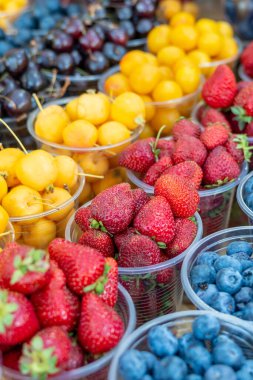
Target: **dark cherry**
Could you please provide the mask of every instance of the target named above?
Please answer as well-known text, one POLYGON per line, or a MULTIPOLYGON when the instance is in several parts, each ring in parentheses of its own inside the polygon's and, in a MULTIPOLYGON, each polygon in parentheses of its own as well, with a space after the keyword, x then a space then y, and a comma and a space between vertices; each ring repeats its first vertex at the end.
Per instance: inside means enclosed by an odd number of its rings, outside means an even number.
POLYGON ((142 18, 138 23, 137 22, 136 29, 137 33, 142 37, 145 37, 150 31, 154 26, 154 24, 151 19, 142 18))
POLYGON ((28 45, 30 40, 32 39, 32 36, 31 31, 24 29, 23 31, 22 29, 18 31, 17 34, 12 37, 11 43, 16 47, 22 47, 28 45))
POLYGON ((3 59, 0 59, 0 75, 4 74, 5 70, 5 65, 3 59))
POLYGON ((63 53, 59 55, 58 56, 56 60, 56 66, 60 74, 69 74, 73 73, 74 67, 75 67, 75 63, 73 57, 68 53, 63 53))
POLYGON ((56 52, 58 53, 69 52, 72 50, 73 46, 73 39, 71 36, 64 32, 59 30, 54 30, 49 33, 47 37, 47 42, 52 49, 56 52))
POLYGON ((91 29, 95 31, 100 38, 100 39, 104 41, 106 37, 105 34, 105 32, 102 26, 102 25, 97 24, 91 27, 91 29))
POLYGON ((44 17, 39 20, 39 28, 44 31, 47 31, 55 27, 55 18, 51 15, 47 15, 49 16, 44 17))
POLYGON ((99 50, 101 49, 103 45, 103 41, 94 30, 90 29, 91 30, 88 30, 86 34, 80 37, 79 42, 80 45, 82 50, 85 52, 90 51, 94 52, 99 50))
POLYGON ((21 89, 17 89, 12 92, 12 93, 8 95, 8 100, 7 98, 4 102, 4 107, 7 114, 12 117, 17 117, 30 111, 32 103, 31 102, 31 96, 29 92, 25 90, 21 89))
POLYGON ((116 13, 118 20, 130 20, 132 18, 133 12, 131 7, 123 6, 124 7, 119 7, 116 11, 116 13))
POLYGON ((124 55, 125 55, 127 51, 125 47, 108 42, 104 44, 103 51, 104 55, 113 63, 115 63, 115 64, 119 62, 123 56, 124 55))
POLYGON ((47 69, 55 67, 56 60, 57 56, 55 52, 51 50, 47 49, 43 50, 42 50, 37 57, 37 63, 42 67, 47 69))
POLYGON ((85 68, 92 74, 99 74, 105 71, 109 66, 109 62, 108 60, 103 53, 96 51, 98 52, 95 52, 86 59, 84 63, 85 68))
POLYGON ((80 65, 82 60, 82 56, 79 52, 78 50, 74 50, 70 53, 74 61, 74 65, 77 66, 79 66, 80 65))
POLYGON ((126 45, 128 41, 128 37, 126 32, 123 28, 117 27, 108 31, 108 37, 110 41, 114 42, 114 43, 119 45, 126 46, 126 45))
POLYGON ((155 5, 149 0, 141 0, 137 2, 135 9, 136 13, 139 17, 143 17, 147 18, 149 17, 153 17, 155 13, 155 5))
POLYGON ((75 39, 77 39, 82 36, 82 35, 84 31, 84 26, 81 20, 77 17, 75 17, 67 19, 66 23, 64 26, 64 31, 70 35, 75 39))
POLYGON ((24 89, 32 93, 32 92, 36 92, 36 93, 46 88, 48 83, 47 82, 46 78, 39 69, 39 65, 38 67, 34 62, 31 62, 28 67, 26 71, 22 76, 21 78, 21 82, 24 89))
POLYGON ((134 38, 135 34, 135 29, 134 25, 131 21, 125 20, 120 22, 120 27, 125 30, 126 34, 127 32, 128 38, 129 40, 134 38))
POLYGON ((9 94, 19 87, 18 84, 11 76, 7 75, 0 81, 0 91, 1 95, 5 96, 9 94))
POLYGON ((5 54, 5 65, 6 69, 9 73, 15 77, 16 77, 23 73, 26 69, 28 65, 28 58, 26 53, 24 49, 12 49, 12 50, 5 54))

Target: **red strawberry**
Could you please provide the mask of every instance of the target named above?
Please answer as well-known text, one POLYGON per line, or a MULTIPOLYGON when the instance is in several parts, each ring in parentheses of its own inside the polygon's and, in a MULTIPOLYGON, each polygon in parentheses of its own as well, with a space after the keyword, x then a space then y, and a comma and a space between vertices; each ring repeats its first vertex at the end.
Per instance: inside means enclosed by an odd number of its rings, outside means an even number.
POLYGON ((19 372, 19 362, 22 352, 22 351, 20 347, 12 350, 13 351, 8 352, 3 355, 3 365, 8 368, 12 369, 19 372))
POLYGON ((184 135, 191 136, 198 138, 200 135, 201 130, 199 125, 188 119, 182 118, 175 123, 173 127, 172 133, 175 139, 177 139, 184 135))
POLYGON ((57 263, 52 261, 51 264, 51 277, 47 286, 41 290, 32 295, 31 300, 35 308, 35 310, 40 322, 43 327, 58 326, 64 327, 68 331, 72 331, 76 324, 79 316, 79 302, 78 297, 71 293, 62 281, 64 275, 62 271, 58 266, 57 263))
POLYGON ((24 344, 19 364, 21 373, 36 378, 46 379, 48 375, 54 375, 62 372, 65 368, 66 364, 69 360, 72 346, 71 341, 66 331, 60 327, 56 326, 52 327, 49 327, 42 330, 33 337, 28 343, 24 344))
POLYGON ((136 235, 137 232, 135 228, 131 227, 128 228, 128 229, 114 236, 114 240, 115 244, 118 249, 119 250, 122 244, 124 244, 126 240, 127 239, 132 235, 136 235))
POLYGON ((76 342, 72 341, 72 344, 68 361, 66 363, 64 366, 64 370, 67 371, 69 371, 83 366, 84 364, 84 354, 81 348, 76 342))
POLYGON ((196 224, 192 221, 188 219, 176 219, 175 223, 176 225, 176 230, 175 237, 171 243, 168 246, 166 250, 166 254, 170 257, 174 257, 180 254, 186 250, 191 244, 195 238, 197 233, 197 228, 196 224))
POLYGON ((248 76, 253 77, 253 42, 251 42, 244 50, 241 56, 241 62, 243 66, 245 72, 248 76))
POLYGON ((246 87, 249 86, 249 82, 245 81, 241 81, 237 82, 237 91, 239 94, 240 90, 241 90, 246 87))
POLYGON ((89 229, 90 227, 90 219, 92 219, 90 207, 83 207, 79 209, 78 209, 75 214, 75 220, 76 224, 80 227, 82 231, 85 231, 89 229))
POLYGON ((89 246, 97 250, 105 257, 113 257, 114 255, 114 247, 112 239, 107 233, 97 230, 91 229, 86 231, 81 235, 81 236, 78 242, 80 244, 84 245, 89 246))
POLYGON ((197 210, 199 202, 199 196, 197 191, 194 187, 193 184, 184 178, 177 175, 172 175, 168 174, 163 176, 159 178, 155 185, 154 192, 156 196, 162 196, 166 198, 170 205, 173 213, 175 217, 184 218, 191 217, 197 210))
MULTIPOLYGON (((232 135, 229 139, 224 145, 228 153, 231 154, 231 155, 238 164, 242 164, 242 163, 244 160, 244 153, 243 149, 241 149, 244 139, 242 140, 241 140, 244 135, 232 135), (241 143, 239 142, 240 140, 241 142, 241 143)), ((247 142, 247 138, 245 138, 245 150, 246 148, 247 142)))
POLYGON ((122 183, 111 187, 103 191, 94 198, 90 206, 93 219, 92 224, 94 228, 97 222, 97 228, 102 225, 110 234, 118 233, 125 230, 129 225, 133 219, 135 202, 132 193, 129 183, 122 183))
POLYGON ((134 217, 144 205, 149 202, 150 198, 147 194, 143 189, 138 188, 133 190, 132 189, 132 193, 134 198, 135 205, 134 210, 134 217))
POLYGON ((46 252, 42 250, 38 250, 27 246, 22 246, 16 243, 9 243, 1 253, 0 269, 1 287, 25 294, 30 294, 45 286, 49 279, 49 261, 46 252))
POLYGON ((160 250, 156 243, 153 240, 146 236, 136 234, 138 235, 132 235, 124 242, 126 243, 121 245, 119 253, 118 265, 121 267, 140 267, 152 265, 159 263, 160 255, 160 250))
POLYGON ((227 142, 229 135, 229 133, 226 127, 219 123, 215 123, 215 124, 210 125, 207 127, 205 129, 201 134, 200 139, 208 150, 212 150, 213 149, 217 146, 225 144, 227 142))
MULTIPOLYGON (((249 85, 241 90, 236 96, 234 100, 234 106, 243 108, 245 111, 247 115, 253 117, 253 84, 249 84, 249 85)), ((235 115, 235 107, 232 107, 232 111, 235 115)))
MULTIPOLYGON (((170 268, 163 269, 158 271, 157 274, 156 279, 158 283, 163 284, 169 284, 173 279, 173 274, 174 272, 173 267, 168 267, 170 268)), ((160 256, 160 264, 169 260, 169 257, 165 254, 162 253, 160 256)))
POLYGON ((200 118, 201 124, 205 127, 206 127, 210 124, 219 123, 225 126, 226 126, 227 129, 230 130, 230 127, 228 122, 226 118, 221 111, 217 110, 218 109, 210 108, 208 107, 203 113, 201 119, 200 118))
POLYGON ((204 175, 203 180, 206 185, 216 185, 216 184, 220 185, 224 183, 232 180, 238 177, 240 173, 240 169, 238 164, 230 154, 226 150, 224 147, 218 146, 214 150, 210 152, 208 157, 204 165, 203 170, 204 175))
POLYGON ((29 300, 22 294, 5 290, 0 290, 0 308, 1 312, 0 331, 0 345, 9 345, 13 346, 24 342, 31 338, 39 329, 39 323, 34 310, 33 306, 29 300))
POLYGON ((212 75, 207 79, 203 87, 202 92, 202 96, 206 103, 210 106, 214 108, 223 108, 231 106, 233 103, 234 98, 237 92, 236 79, 232 70, 228 66, 224 65, 219 65, 216 69, 212 75))
POLYGON ((175 150, 172 156, 172 158, 175 164, 177 164, 186 161, 195 161, 199 166, 203 165, 206 159, 207 155, 207 151, 203 143, 198 139, 194 137, 190 136, 181 136, 176 143, 176 145, 175 150))
POLYGON ((166 244, 170 242, 174 237, 175 229, 174 218, 170 206, 165 198, 161 196, 156 196, 149 201, 139 212, 135 218, 133 224, 138 231, 140 233, 154 239, 157 242, 161 242, 166 244))
POLYGON ((161 158, 158 162, 157 162, 152 165, 148 170, 143 179, 144 180, 142 181, 151 186, 155 186, 154 185, 157 179, 161 176, 163 172, 173 164, 171 159, 169 156, 161 158))
POLYGON ((164 172, 163 174, 174 174, 185 178, 193 183, 196 189, 199 189, 202 181, 203 176, 203 172, 201 168, 196 162, 192 161, 187 161, 180 163, 171 167, 164 172))
POLYGON ((163 139, 159 139, 157 143, 157 149, 159 149, 160 150, 159 155, 160 160, 162 157, 169 156, 171 157, 175 147, 175 141, 171 139, 169 140, 163 139))
POLYGON ((119 159, 119 165, 124 167, 130 170, 141 173, 145 173, 154 162, 155 164, 155 155, 152 148, 152 143, 155 144, 155 138, 148 138, 146 139, 137 141, 130 145, 120 154, 119 159))
POLYGON ((121 318, 114 309, 104 303, 96 294, 89 293, 83 297, 80 322, 78 329, 78 338, 81 346, 92 354, 101 354, 107 352, 112 349, 118 344, 124 333, 124 324, 121 318))
POLYGON ((245 131, 246 135, 249 137, 253 137, 253 121, 252 121, 248 124, 247 125, 245 131))
POLYGON ((109 270, 108 274, 108 278, 104 286, 103 292, 98 296, 107 304, 112 307, 114 307, 117 301, 118 295, 118 265, 116 261, 112 258, 106 258, 106 263, 110 269, 109 270))

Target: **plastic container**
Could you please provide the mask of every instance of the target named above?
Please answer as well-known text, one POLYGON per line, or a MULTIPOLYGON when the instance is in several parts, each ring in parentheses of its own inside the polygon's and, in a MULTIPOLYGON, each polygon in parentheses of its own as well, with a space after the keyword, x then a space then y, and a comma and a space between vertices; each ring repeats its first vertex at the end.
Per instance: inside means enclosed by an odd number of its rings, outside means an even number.
POLYGON ((249 82, 253 82, 253 78, 252 78, 246 74, 242 65, 240 65, 238 69, 238 74, 241 80, 244 81, 249 82))
MULTIPOLYGON (((110 361, 111 361, 115 354, 118 348, 115 348, 101 357, 101 358, 91 363, 79 368, 75 370, 69 371, 53 377, 54 380, 104 380, 106 379, 110 361)), ((125 332, 122 341, 126 339, 134 330, 136 321, 136 315, 134 305, 132 300, 127 291, 119 284, 119 289, 118 300, 116 305, 116 309, 122 318, 125 325, 125 332)), ((22 375, 15 371, 3 367, 2 370, 3 380, 32 380, 31 377, 22 375)), ((0 376, 1 374, 1 367, 0 369, 0 376)))
MULTIPOLYGON (((199 254, 203 251, 214 251, 221 255, 225 254, 226 248, 231 242, 240 240, 244 240, 253 245, 253 227, 245 227, 238 227, 226 229, 215 233, 211 235, 206 237, 195 244, 189 251, 185 257, 182 267, 181 275, 181 279, 183 286, 185 292, 190 301, 194 304, 197 309, 204 310, 210 310, 214 311, 215 310, 200 299, 192 288, 190 280, 190 274, 192 269, 199 254)), ((247 324, 249 322, 243 322, 247 324)))
MULTIPOLYGON (((15 239, 15 232, 13 227, 11 223, 12 222, 8 222, 7 228, 3 234, 0 234, 0 249, 4 249, 4 248, 6 244, 14 241, 15 239)), ((1 251, 0 253, 1 255, 1 251)))
MULTIPOLYGON (((146 322, 159 316, 171 313, 175 311, 181 306, 183 293, 180 278, 181 264, 184 257, 192 246, 202 238, 202 224, 200 216, 197 212, 195 216, 198 228, 196 236, 190 247, 187 250, 176 257, 160 264, 150 266, 135 268, 128 268, 120 267, 119 272, 120 282, 129 292, 135 304, 137 315, 137 325, 141 325, 146 322)), ((77 242, 82 232, 76 224, 74 220, 74 216, 72 216, 67 225, 66 230, 65 239, 73 242, 77 242)), ((83 206, 86 207, 91 203, 90 202, 83 206)))
POLYGON ((253 172, 250 172, 243 180, 239 185, 237 191, 237 201, 240 207, 240 208, 243 212, 248 218, 248 220, 249 224, 253 226, 253 212, 246 204, 244 200, 244 189, 245 185, 250 178, 252 178, 253 174, 253 172))
MULTIPOLYGON (((129 349, 134 348, 141 351, 149 350, 147 342, 147 335, 150 329, 159 325, 164 325, 169 329, 173 330, 173 332, 178 338, 184 334, 192 331, 192 324, 195 319, 200 316, 206 314, 206 312, 200 311, 186 311, 184 312, 180 312, 158 318, 140 327, 125 340, 121 343, 111 364, 109 373, 108 380, 122 380, 119 371, 119 361, 121 356, 129 349)), ((221 324, 221 332, 230 337, 241 347, 247 359, 253 359, 253 343, 252 328, 246 325, 242 322, 238 324, 238 319, 233 317, 218 313, 211 313, 217 318, 218 318, 221 324)))

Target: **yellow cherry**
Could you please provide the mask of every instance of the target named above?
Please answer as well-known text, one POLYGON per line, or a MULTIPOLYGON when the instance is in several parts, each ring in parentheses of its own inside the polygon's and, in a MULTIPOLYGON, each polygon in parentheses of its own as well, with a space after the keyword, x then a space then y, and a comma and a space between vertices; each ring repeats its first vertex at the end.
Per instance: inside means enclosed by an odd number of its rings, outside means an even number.
POLYGON ((53 210, 57 208, 58 209, 59 207, 59 211, 56 211, 51 214, 47 216, 47 219, 55 221, 59 221, 63 219, 70 211, 74 206, 74 201, 70 201, 68 205, 64 207, 61 207, 63 203, 64 203, 72 198, 71 194, 66 190, 61 188, 55 187, 54 188, 52 192, 44 192, 42 195, 42 199, 44 206, 44 210, 45 212, 53 210))
POLYGON ((5 148, 7 149, 0 150, 0 175, 3 175, 5 179, 8 186, 8 187, 12 187, 17 185, 21 182, 17 178, 15 170, 15 166, 19 159, 25 156, 24 151, 23 153, 20 149, 14 148, 5 148))
POLYGON ((71 123, 64 129, 63 134, 63 140, 65 145, 73 147, 82 147, 80 148, 92 147, 96 143, 98 134, 97 129, 93 124, 85 120, 76 120, 71 123))
POLYGON ((67 113, 71 121, 73 121, 77 119, 77 109, 79 100, 78 97, 72 100, 66 105, 65 110, 67 113))
POLYGON ((0 207, 0 234, 4 233, 6 230, 8 224, 9 218, 9 216, 5 209, 1 206, 0 207))
POLYGON ((6 181, 3 176, 0 175, 0 202, 2 201, 3 197, 7 194, 8 190, 7 182, 6 181))
POLYGON ((62 143, 62 133, 64 129, 70 121, 68 115, 62 107, 57 105, 53 105, 47 107, 40 111, 35 122, 35 133, 40 137, 48 141, 56 143, 62 143))
POLYGON ((55 162, 57 167, 57 176, 55 182, 54 180, 54 185, 58 187, 63 187, 63 189, 66 185, 69 189, 76 185, 78 178, 78 166, 76 162, 70 157, 62 155, 63 156, 56 156, 54 159, 55 162))
POLYGON ((56 237, 56 226, 54 222, 50 220, 43 218, 41 218, 34 223, 30 225, 24 226, 23 240, 25 244, 33 247, 42 249, 47 248, 47 247, 52 240, 56 237))
POLYGON ((111 110, 111 118, 115 121, 117 121, 123 124, 127 127, 132 130, 136 129, 140 123, 139 121, 145 121, 146 112, 145 108, 145 104, 140 96, 132 92, 126 92, 116 97, 112 105, 111 110))
POLYGON ((77 114, 76 112, 77 119, 82 119, 90 122, 95 125, 99 125, 103 123, 108 120, 110 113, 110 109, 111 107, 109 98, 105 95, 101 93, 87 93, 82 95, 78 98, 77 109, 77 114))
POLYGON ((131 134, 129 130, 126 126, 121 123, 114 121, 110 121, 106 123, 105 123, 99 127, 98 132, 98 143, 103 146, 116 144, 125 140, 129 138, 131 134))
POLYGON ((92 184, 93 189, 95 193, 95 195, 97 195, 101 192, 110 187, 123 182, 123 178, 122 178, 120 169, 119 168, 115 168, 111 170, 105 175, 104 179, 99 180, 92 184))
MULTIPOLYGON (((74 158, 81 167, 83 169, 84 173, 103 176, 109 169, 109 163, 108 159, 105 154, 105 153, 97 151, 93 151, 95 152, 91 152, 80 154, 74 154, 73 158, 74 158)), ((86 181, 89 182, 93 182, 98 180, 95 178, 90 177, 86 177, 86 181)))

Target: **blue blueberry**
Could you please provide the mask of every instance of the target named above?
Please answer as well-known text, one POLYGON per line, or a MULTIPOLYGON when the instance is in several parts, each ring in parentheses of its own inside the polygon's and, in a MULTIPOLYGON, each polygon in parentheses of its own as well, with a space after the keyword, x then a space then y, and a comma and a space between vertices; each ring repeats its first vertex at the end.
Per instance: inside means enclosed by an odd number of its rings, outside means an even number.
POLYGON ((186 363, 180 358, 176 356, 168 356, 170 357, 166 357, 159 361, 157 361, 154 367, 153 372, 153 376, 155 380, 185 380, 185 376, 186 376, 188 371, 186 363))
POLYGON ((190 332, 183 335, 178 339, 178 350, 181 356, 184 357, 186 352, 187 352, 192 345, 200 344, 200 342, 194 337, 193 333, 190 332))
POLYGON ((253 193, 253 177, 252 177, 248 179, 244 186, 244 195, 247 195, 253 193))
POLYGON ((246 360, 246 361, 239 371, 237 373, 237 380, 253 380, 253 360, 246 360))
POLYGON ((147 351, 141 351, 141 354, 143 358, 146 363, 148 371, 152 371, 153 368, 157 360, 156 356, 155 356, 151 353, 147 351))
POLYGON ((184 379, 187 380, 203 380, 203 377, 201 375, 195 374, 191 374, 189 375, 184 379))
POLYGON ((253 300, 253 289, 249 287, 242 287, 234 296, 235 300, 237 304, 240 303, 247 303, 253 300))
POLYGON ((222 255, 224 256, 220 256, 214 263, 214 268, 216 271, 217 272, 222 269, 227 268, 232 268, 240 272, 242 271, 242 266, 239 260, 238 260, 232 256, 222 255))
POLYGON ((207 304, 210 305, 214 296, 218 294, 218 290, 216 286, 217 285, 212 284, 208 284, 207 286, 202 289, 203 288, 198 288, 196 291, 196 293, 201 300, 207 304))
POLYGON ((215 296, 214 296, 210 305, 211 307, 220 312, 227 314, 232 314, 235 310, 235 303, 234 299, 230 294, 222 292, 220 292, 215 296))
POLYGON ((245 202, 248 207, 252 210, 253 206, 253 193, 248 195, 244 198, 244 200, 245 202))
POLYGON ((149 375, 145 375, 142 380, 153 380, 153 377, 149 375))
POLYGON ((202 265, 197 265, 193 267, 190 274, 191 278, 192 286, 195 288, 208 284, 216 283, 215 282, 216 273, 214 269, 214 268, 209 266, 205 264, 200 264, 202 265))
POLYGON ((148 370, 146 363, 140 351, 133 349, 126 351, 121 357, 119 363, 119 370, 121 375, 124 380, 142 380, 145 375, 147 374, 148 370))
POLYGON ((226 335, 224 334, 220 334, 212 343, 213 346, 223 343, 233 343, 234 341, 226 335))
POLYGON ((212 358, 210 352, 204 347, 198 344, 190 347, 189 352, 188 350, 185 354, 185 360, 188 365, 194 373, 202 375, 211 365, 212 361, 212 358))
POLYGON ((224 365, 214 365, 210 367, 205 374, 204 379, 205 380, 237 380, 236 374, 233 370, 233 369, 228 366, 224 365))
POLYGON ((211 315, 205 314, 207 315, 200 316, 195 319, 192 325, 192 329, 193 331, 194 337, 202 341, 209 340, 213 340, 219 335, 220 329, 220 323, 218 319, 212 315, 211 315))
POLYGON ((241 311, 245 308, 247 304, 245 303, 237 303, 236 305, 236 309, 240 311, 241 311))
POLYGON ((242 270, 244 270, 248 268, 253 266, 253 260, 245 253, 236 253, 231 256, 231 257, 235 258, 240 262, 242 266, 242 270))
POLYGON ((252 255, 253 251, 251 244, 245 241, 234 241, 227 246, 227 248, 226 252, 228 256, 230 256, 236 253, 246 253, 249 257, 252 255))
POLYGON ((248 321, 253 321, 253 302, 249 302, 243 309, 241 312, 241 318, 248 321))
POLYGON ((178 348, 178 340, 174 334, 165 326, 156 326, 151 329, 148 334, 148 344, 150 349, 153 353, 159 357, 165 357, 163 356, 173 355, 177 352, 178 348))
POLYGON ((245 360, 245 358, 242 349, 234 342, 229 342, 231 343, 223 342, 225 343, 220 343, 215 345, 213 348, 212 354, 213 358, 213 362, 216 364, 221 364, 229 366, 236 370, 240 368, 244 364, 245 360))
POLYGON ((253 287, 253 267, 251 267, 243 271, 242 276, 242 282, 243 286, 249 287, 253 287))
POLYGON ((231 268, 225 268, 218 271, 216 278, 216 285, 220 292, 225 292, 230 294, 234 294, 238 292, 242 286, 242 275, 237 271, 231 268))
POLYGON ((201 252, 198 256, 196 262, 197 265, 205 264, 208 265, 213 266, 214 262, 220 257, 216 252, 208 251, 203 251, 205 252, 201 252))

